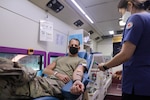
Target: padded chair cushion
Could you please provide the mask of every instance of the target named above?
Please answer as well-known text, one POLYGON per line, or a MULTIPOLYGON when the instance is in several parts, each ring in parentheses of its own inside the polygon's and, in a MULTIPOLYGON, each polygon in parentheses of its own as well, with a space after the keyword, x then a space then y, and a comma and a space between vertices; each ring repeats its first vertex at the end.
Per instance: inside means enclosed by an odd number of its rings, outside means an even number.
MULTIPOLYGON (((65 100, 75 100, 81 95, 75 95, 70 93, 70 89, 73 83, 72 80, 66 84, 62 89, 62 93, 65 98, 65 100)), ((78 56, 85 59, 87 62, 88 69, 89 69, 91 62, 92 57, 90 54, 89 56, 87 52, 78 52, 78 56)), ((47 97, 40 97, 32 100, 60 100, 58 98, 52 97, 48 96, 50 97, 46 96, 47 97)), ((85 80, 88 78, 88 72, 85 72, 84 75, 85 79, 82 80, 84 81, 82 81, 86 87, 87 84, 89 82, 85 80)), ((41 73, 40 72, 36 75, 40 75, 41 73)), ((66 57, 68 54, 67 52, 66 57)))
POLYGON ((87 58, 87 52, 78 52, 78 56, 85 59, 87 58))
POLYGON ((92 63, 92 58, 93 58, 92 54, 88 54, 90 55, 87 55, 86 62, 87 60, 87 65, 88 71, 91 66, 92 68, 91 61, 92 63))
MULTIPOLYGON (((75 100, 81 95, 75 95, 70 93, 70 89, 73 83, 72 80, 66 84, 62 89, 62 93, 66 100, 75 100)), ((88 70, 91 66, 91 64, 92 58, 93 56, 90 54, 85 53, 87 52, 79 52, 78 55, 80 57, 86 59, 87 63, 88 70)), ((89 74, 88 76, 88 72, 87 70, 84 74, 84 77, 82 81, 84 84, 85 86, 85 88, 88 83, 87 78, 88 80, 89 74)))

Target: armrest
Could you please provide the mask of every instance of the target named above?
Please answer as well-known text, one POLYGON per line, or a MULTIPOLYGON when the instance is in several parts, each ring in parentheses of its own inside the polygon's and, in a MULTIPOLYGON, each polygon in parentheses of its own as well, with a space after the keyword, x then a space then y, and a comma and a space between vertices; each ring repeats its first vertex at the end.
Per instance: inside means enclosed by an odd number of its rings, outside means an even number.
POLYGON ((87 72, 85 73, 84 73, 82 82, 85 86, 86 87, 89 81, 88 78, 89 80, 89 76, 87 72))
MULTIPOLYGON (((68 100, 75 100, 81 95, 77 95, 71 94, 70 90, 71 86, 72 88, 73 82, 72 80, 68 82, 62 89, 62 93, 64 97, 68 100)), ((85 86, 85 89, 87 84, 88 84, 88 79, 87 81, 88 77, 88 74, 86 73, 85 72, 84 77, 82 81, 82 82, 85 86)))
POLYGON ((71 86, 72 88, 73 82, 71 79, 62 89, 62 93, 65 99, 68 100, 75 100, 81 95, 77 95, 71 94, 70 90, 71 86))

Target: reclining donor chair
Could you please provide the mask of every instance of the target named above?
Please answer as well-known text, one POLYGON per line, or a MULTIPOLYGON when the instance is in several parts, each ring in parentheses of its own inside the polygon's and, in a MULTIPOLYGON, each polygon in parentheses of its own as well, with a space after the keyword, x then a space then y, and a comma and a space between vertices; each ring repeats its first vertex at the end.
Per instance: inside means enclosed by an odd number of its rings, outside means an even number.
MULTIPOLYGON (((70 93, 70 89, 73 83, 72 79, 71 81, 68 82, 62 89, 62 95, 63 95, 65 100, 75 100, 81 97, 79 96, 82 96, 82 94, 80 95, 75 95, 70 93)), ((86 59, 87 63, 87 67, 89 71, 91 63, 92 58, 92 54, 88 54, 87 52, 79 52, 78 55, 80 57, 86 59)), ((39 97, 32 100, 59 100, 61 99, 54 97, 50 96, 47 96, 43 97, 39 97)), ((82 81, 84 84, 86 89, 86 85, 87 85, 89 81, 87 79, 89 78, 89 74, 88 71, 85 71, 84 76, 82 81)))

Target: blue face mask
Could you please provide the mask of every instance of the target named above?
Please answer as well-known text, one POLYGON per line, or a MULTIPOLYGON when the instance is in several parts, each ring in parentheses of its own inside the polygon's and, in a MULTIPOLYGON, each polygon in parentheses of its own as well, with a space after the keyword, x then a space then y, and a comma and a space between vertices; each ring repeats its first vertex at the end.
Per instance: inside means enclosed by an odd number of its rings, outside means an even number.
POLYGON ((70 53, 73 54, 77 54, 78 52, 78 48, 72 47, 70 47, 69 50, 70 53))

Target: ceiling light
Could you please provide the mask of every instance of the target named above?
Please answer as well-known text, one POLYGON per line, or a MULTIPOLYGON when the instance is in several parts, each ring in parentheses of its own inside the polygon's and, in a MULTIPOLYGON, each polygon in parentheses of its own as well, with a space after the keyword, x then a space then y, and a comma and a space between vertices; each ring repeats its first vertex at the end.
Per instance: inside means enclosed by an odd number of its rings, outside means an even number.
POLYGON ((121 26, 125 26, 126 23, 121 20, 119 22, 120 27, 121 26))
POLYGON ((114 34, 114 31, 109 31, 109 34, 112 35, 114 34))
POLYGON ((92 20, 84 11, 77 3, 75 0, 71 0, 73 3, 82 13, 93 25, 94 22, 92 20))

